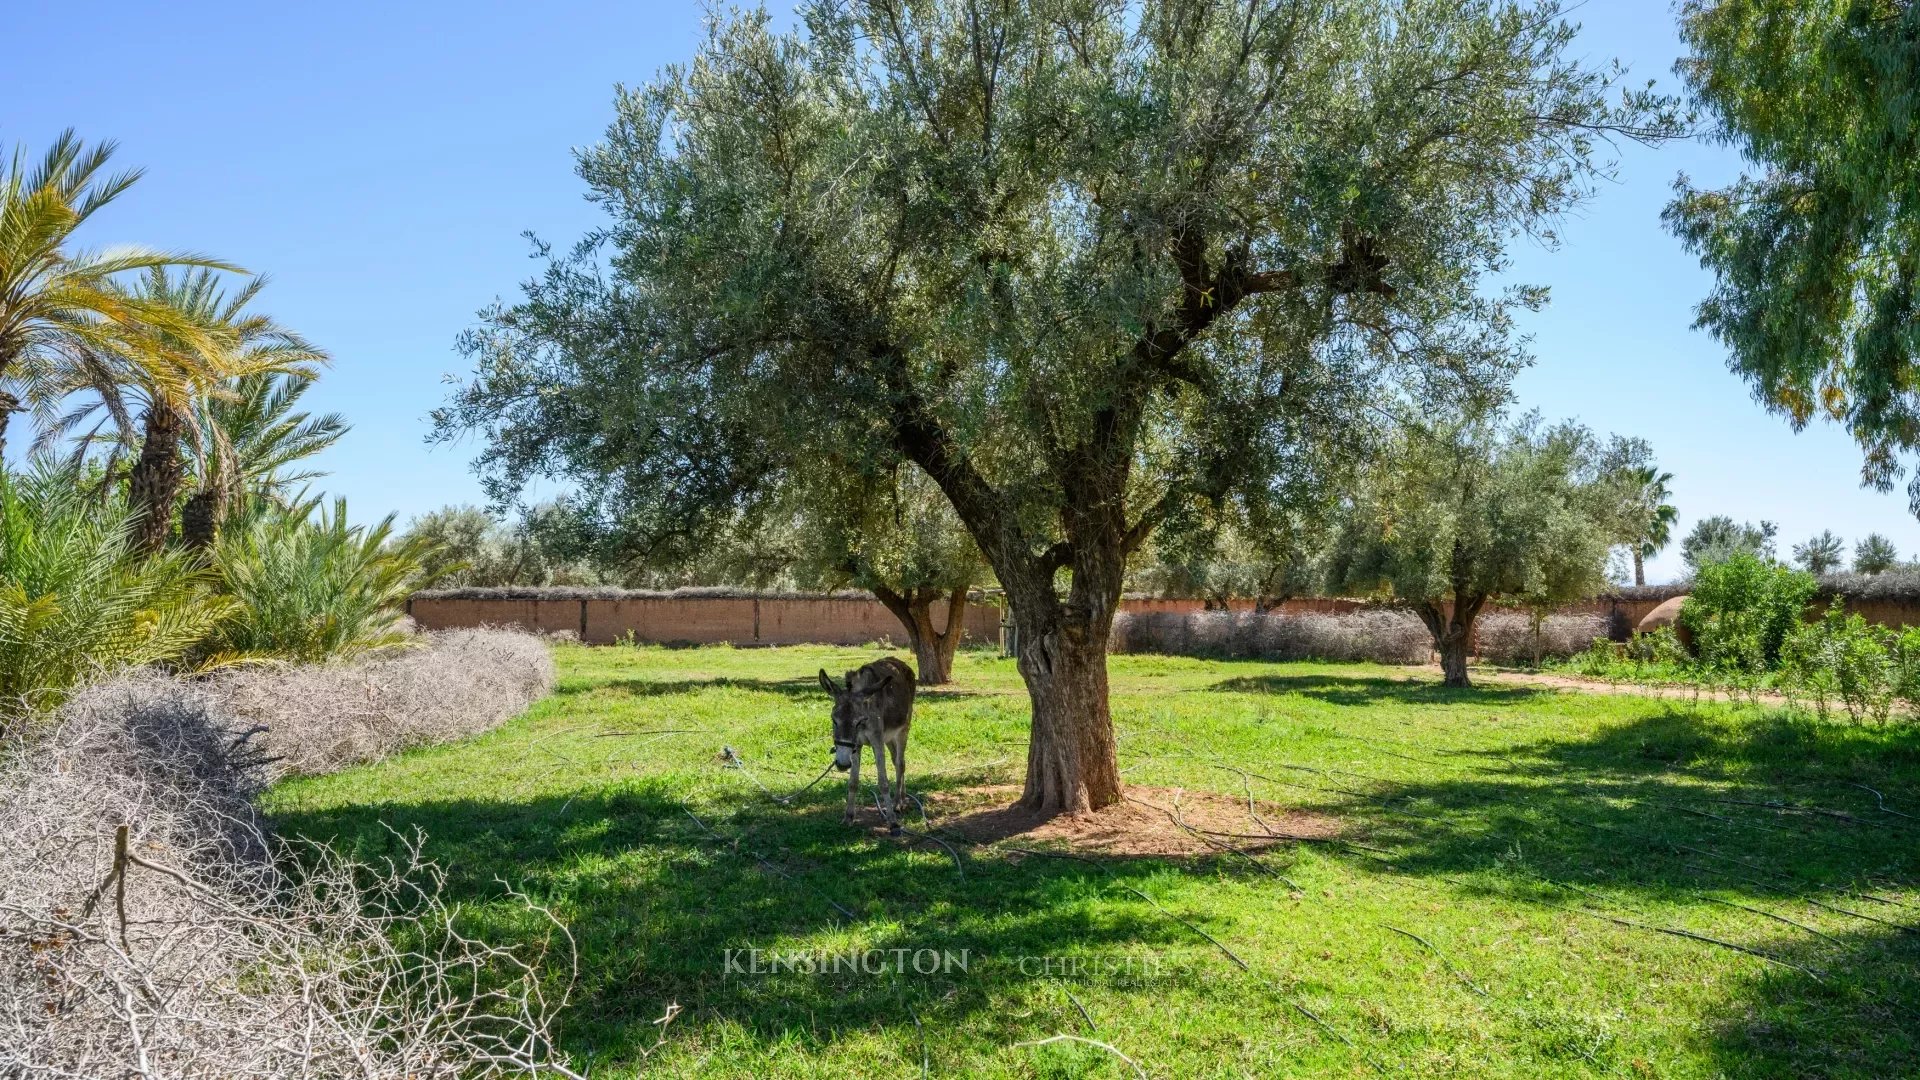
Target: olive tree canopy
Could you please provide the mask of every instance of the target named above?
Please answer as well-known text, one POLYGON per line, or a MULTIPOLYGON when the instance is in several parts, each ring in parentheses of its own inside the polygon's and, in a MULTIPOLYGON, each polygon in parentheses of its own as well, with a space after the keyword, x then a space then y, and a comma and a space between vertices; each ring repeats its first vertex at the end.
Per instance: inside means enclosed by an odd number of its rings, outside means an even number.
POLYGON ((1467 660, 1475 622, 1489 601, 1504 600, 1539 609, 1592 595, 1604 584, 1609 548, 1621 539, 1617 480, 1591 431, 1569 422, 1544 429, 1535 415, 1505 428, 1486 418, 1441 427, 1407 426, 1358 489, 1341 522, 1329 561, 1330 583, 1349 592, 1382 593, 1412 605, 1430 630, 1449 686, 1469 686, 1467 660))
POLYGON ((879 478, 817 474, 773 504, 765 517, 787 525, 793 560, 790 573, 799 585, 854 586, 871 592, 902 625, 916 660, 917 683, 936 686, 950 681, 953 659, 961 640, 971 589, 990 582, 990 573, 977 547, 936 485, 915 467, 907 466, 879 478), (935 619, 934 604, 945 604, 941 619, 935 619))
POLYGON ((441 415, 441 431, 483 430, 482 470, 502 493, 536 472, 566 477, 608 527, 667 544, 815 469, 865 476, 911 461, 940 487, 1007 593, 1033 712, 1024 803, 1047 811, 1096 809, 1122 797, 1107 701, 1105 648, 1128 560, 1164 518, 1199 500, 1281 498, 1361 441, 1378 410, 1499 389, 1522 356, 1508 338, 1509 310, 1543 300, 1538 290, 1482 288, 1516 232, 1551 239, 1554 219, 1587 191, 1608 137, 1659 138, 1672 130, 1666 102, 1565 56, 1572 33, 1553 4, 1483 0, 843 0, 803 4, 794 33, 775 33, 764 14, 717 17, 693 61, 619 95, 606 140, 580 154, 579 170, 611 220, 467 341, 477 372, 441 415))

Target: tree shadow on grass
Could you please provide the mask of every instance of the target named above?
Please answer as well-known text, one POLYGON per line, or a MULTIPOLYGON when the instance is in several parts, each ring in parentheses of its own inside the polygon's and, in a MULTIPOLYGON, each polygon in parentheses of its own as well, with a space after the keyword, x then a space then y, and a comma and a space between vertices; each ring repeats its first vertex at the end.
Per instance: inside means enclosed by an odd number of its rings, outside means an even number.
POLYGON ((1466 688, 1448 688, 1436 679, 1301 674, 1245 676, 1224 680, 1207 688, 1217 692, 1281 695, 1297 694, 1343 706, 1364 706, 1388 702, 1404 704, 1436 704, 1497 705, 1522 703, 1552 691, 1529 687, 1478 685, 1466 688))
POLYGON ((1699 949, 1722 962, 1744 949, 1764 956, 1757 971, 1737 964, 1720 984, 1730 992, 1711 1024, 1712 1050, 1730 1076, 1920 1076, 1920 906, 1911 891, 1920 880, 1920 731, 1866 731, 1780 715, 1675 708, 1580 739, 1546 740, 1494 754, 1453 753, 1439 759, 1458 765, 1455 774, 1328 794, 1315 810, 1367 823, 1368 841, 1387 853, 1366 865, 1383 875, 1442 879, 1464 891, 1554 907, 1577 923, 1604 916, 1625 933, 1699 949))
POLYGON ((673 696, 712 690, 738 689, 800 698, 815 697, 825 700, 827 696, 813 677, 778 680, 730 677, 723 676, 703 679, 668 679, 622 678, 599 680, 588 683, 564 684, 555 691, 562 697, 588 694, 642 698, 673 696))
MULTIPOLYGON (((659 1032, 653 1023, 671 1002, 691 1010, 678 1029, 702 1025, 709 1039, 744 1038, 743 1054, 790 1044, 825 1053, 841 1040, 891 1029, 906 1049, 919 1037, 904 1002, 931 1031, 954 1027, 1004 1045, 1032 1035, 1033 1027, 1001 1007, 1014 982, 1032 983, 1021 957, 1166 953, 1212 968, 1220 961, 1194 934, 1116 886, 1122 882, 1150 893, 1165 863, 981 856, 960 847, 960 865, 936 844, 843 825, 837 792, 785 807, 764 799, 687 804, 665 783, 649 778, 560 798, 362 803, 326 810, 290 810, 275 817, 282 834, 324 841, 364 861, 398 854, 403 838, 420 829, 428 838, 427 852, 447 870, 446 899, 466 905, 466 930, 493 941, 526 940, 542 929, 506 898, 505 880, 553 908, 577 940, 581 972, 562 1024, 562 1049, 598 1068, 635 1068, 659 1032), (752 948, 781 954, 858 952, 868 966, 876 954, 886 971, 755 971, 752 948), (937 953, 942 970, 918 970, 937 953)), ((1057 1030, 1076 1030, 1071 1008, 1063 997, 1057 1030)))
MULTIPOLYGON (((665 697, 714 690, 734 689, 775 694, 802 700, 815 699, 825 706, 829 704, 829 697, 817 682, 817 673, 788 679, 764 679, 723 676, 701 679, 666 679, 622 678, 563 684, 554 691, 558 696, 569 697, 591 694, 635 698, 665 697)), ((916 698, 939 700, 970 698, 985 695, 987 691, 945 685, 918 688, 916 698)))

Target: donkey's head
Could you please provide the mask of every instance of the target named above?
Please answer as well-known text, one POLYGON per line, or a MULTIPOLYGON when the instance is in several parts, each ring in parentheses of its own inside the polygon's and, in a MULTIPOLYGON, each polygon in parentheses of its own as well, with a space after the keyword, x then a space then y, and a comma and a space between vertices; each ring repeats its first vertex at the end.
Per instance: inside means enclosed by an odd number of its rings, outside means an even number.
POLYGON ((845 686, 836 685, 824 669, 819 669, 819 682, 832 697, 833 703, 831 712, 835 767, 842 772, 850 769, 858 752, 856 737, 858 717, 856 710, 856 696, 853 689, 856 672, 847 671, 845 686))

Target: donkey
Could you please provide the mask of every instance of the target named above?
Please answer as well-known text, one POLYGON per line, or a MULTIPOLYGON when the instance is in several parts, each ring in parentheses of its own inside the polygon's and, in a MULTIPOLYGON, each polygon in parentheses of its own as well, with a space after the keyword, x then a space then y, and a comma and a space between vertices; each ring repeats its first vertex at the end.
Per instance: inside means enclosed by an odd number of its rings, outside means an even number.
POLYGON ((871 747, 874 756, 881 813, 894 836, 901 832, 894 792, 904 796, 904 758, 915 692, 915 676, 910 666, 890 656, 846 673, 845 686, 837 686, 823 668, 819 673, 820 684, 833 696, 832 729, 836 768, 849 773, 844 823, 852 824, 858 802, 860 760, 863 747, 871 747), (894 774, 893 792, 889 791, 885 751, 891 749, 894 774))

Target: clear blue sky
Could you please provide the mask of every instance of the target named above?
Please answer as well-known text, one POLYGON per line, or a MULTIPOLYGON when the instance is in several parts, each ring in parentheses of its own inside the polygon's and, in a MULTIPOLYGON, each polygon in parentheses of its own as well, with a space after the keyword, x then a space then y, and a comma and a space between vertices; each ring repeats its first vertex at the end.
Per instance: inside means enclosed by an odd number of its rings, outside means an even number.
MULTIPOLYGON (((324 460, 326 489, 348 496, 356 520, 480 500, 465 448, 425 448, 425 414, 445 396, 444 377, 463 369, 452 342, 480 308, 531 272, 523 230, 568 243, 596 221, 571 170, 570 148, 595 140, 610 117, 614 82, 639 83, 691 51, 699 30, 696 3, 110 3, 77 9, 47 0, 11 0, 9 65, 0 69, 0 141, 40 149, 62 128, 121 142, 120 163, 144 165, 149 176, 99 218, 92 240, 200 249, 272 275, 262 306, 331 351, 336 365, 307 400, 347 415, 355 428, 324 460)), ((1657 219, 1677 172, 1713 181, 1733 175, 1739 163, 1716 146, 1686 144, 1624 154, 1620 179, 1566 225, 1560 251, 1517 250, 1516 278, 1552 286, 1551 307, 1527 322, 1539 363, 1517 381, 1520 403, 1606 431, 1648 437, 1674 480, 1682 530, 1711 513, 1779 521, 1785 543, 1829 527, 1851 540, 1875 530, 1891 535, 1904 554, 1920 554, 1920 531, 1900 491, 1887 496, 1858 489, 1858 452, 1842 431, 1819 427, 1798 435, 1754 404, 1713 341, 1689 327, 1708 280, 1657 219)), ((1678 46, 1666 0, 1595 0, 1579 10, 1581 54, 1597 64, 1615 56, 1668 87, 1678 46)), ((1653 581, 1678 572, 1675 548, 1652 565, 1653 581)))

